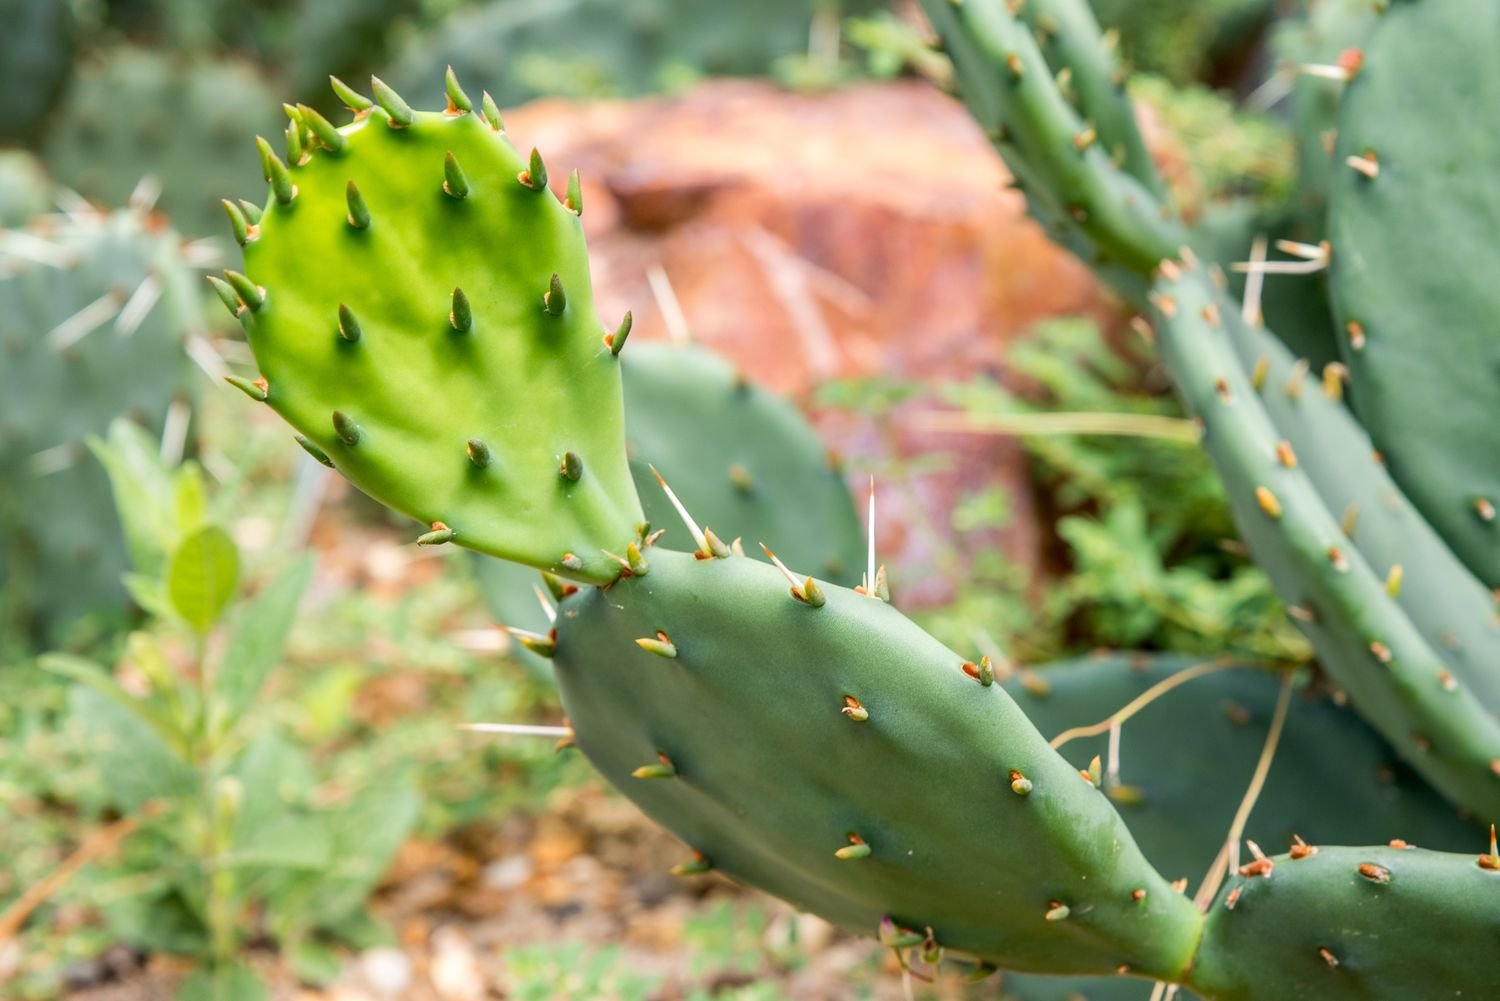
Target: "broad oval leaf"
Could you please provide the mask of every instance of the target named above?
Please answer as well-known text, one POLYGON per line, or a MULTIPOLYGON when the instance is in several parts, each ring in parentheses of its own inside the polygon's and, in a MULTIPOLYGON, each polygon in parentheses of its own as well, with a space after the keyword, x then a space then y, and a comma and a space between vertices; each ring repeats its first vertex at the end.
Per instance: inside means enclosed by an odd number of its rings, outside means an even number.
POLYGON ((239 568, 239 554, 234 542, 222 528, 208 525, 185 537, 173 552, 168 564, 166 578, 168 598, 177 614, 197 631, 203 633, 212 627, 235 592, 239 568))

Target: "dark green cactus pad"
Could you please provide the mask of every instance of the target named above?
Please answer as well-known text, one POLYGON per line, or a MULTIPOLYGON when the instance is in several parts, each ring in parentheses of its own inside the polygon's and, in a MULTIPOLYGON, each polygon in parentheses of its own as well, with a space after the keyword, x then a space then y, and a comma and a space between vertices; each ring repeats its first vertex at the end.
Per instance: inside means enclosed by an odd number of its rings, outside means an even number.
POLYGON ((1165 263, 1154 293, 1163 356, 1189 408, 1204 424, 1204 445, 1224 481, 1230 505, 1251 552, 1293 610, 1333 680, 1347 691, 1356 706, 1419 772, 1452 799, 1484 817, 1500 816, 1500 729, 1492 710, 1493 679, 1481 671, 1461 680, 1445 649, 1434 646, 1392 596, 1384 567, 1377 567, 1347 539, 1340 513, 1331 511, 1283 434, 1273 422, 1233 346, 1239 319, 1222 304, 1206 271, 1192 260, 1183 264, 1165 263))
POLYGON ((124 414, 159 434, 173 398, 190 399, 189 365, 182 346, 198 315, 191 276, 181 259, 178 238, 154 219, 129 209, 108 216, 87 214, 52 218, 26 235, 24 253, 7 252, 0 241, 0 512, 10 618, 17 631, 61 639, 84 618, 119 619, 128 605, 120 579, 128 565, 105 473, 86 445, 89 435, 103 435, 113 419, 124 414))
POLYGON ((1500 955, 1494 944, 1500 924, 1500 861, 1487 841, 1476 838, 1471 854, 1446 854, 1415 847, 1323 847, 1318 853, 1295 860, 1281 855, 1265 875, 1233 877, 1212 906, 1192 977, 1195 988, 1216 1001, 1400 1001, 1493 997, 1500 980, 1500 955))
POLYGON ((1337 515, 1350 543, 1387 583, 1387 591, 1433 650, 1438 650, 1458 683, 1471 687, 1487 706, 1500 706, 1500 678, 1492 668, 1500 659, 1500 626, 1491 592, 1460 562, 1392 480, 1365 433, 1343 403, 1344 382, 1336 366, 1320 374, 1290 356, 1270 331, 1230 321, 1227 325, 1244 369, 1261 373, 1259 397, 1269 417, 1329 511, 1337 515))
POLYGON ((919 931, 929 926, 942 946, 1021 969, 1108 974, 1123 965, 1141 975, 1180 973, 1195 942, 1200 916, 1145 861, 1104 793, 1050 748, 999 684, 986 686, 964 669, 965 659, 938 643, 881 600, 824 584, 810 603, 795 599, 777 569, 743 557, 708 559, 651 549, 649 573, 565 598, 559 612, 554 666, 580 748, 610 781, 722 872, 859 932, 874 934, 884 917, 919 931))
POLYGON ((193 60, 123 45, 82 61, 57 113, 50 117, 42 148, 43 158, 59 182, 104 205, 122 205, 142 177, 152 176, 162 185, 158 205, 182 232, 194 235, 223 234, 222 197, 255 197, 262 188, 251 151, 257 134, 277 135, 285 124, 257 69, 236 59, 193 60))
POLYGON ((780 558, 803 571, 844 586, 859 584, 865 565, 865 539, 848 487, 813 429, 790 402, 754 384, 722 358, 702 348, 646 344, 631 347, 623 358, 627 442, 636 486, 654 529, 666 529, 659 545, 685 551, 697 547, 649 470, 654 465, 701 526, 712 528, 726 542, 741 538, 746 555, 761 559, 760 542, 770 546, 780 558))
POLYGON ((1500 160, 1500 132, 1474 123, 1489 121, 1500 107, 1500 7, 1489 0, 1416 0, 1392 5, 1371 39, 1342 105, 1329 216, 1335 308, 1343 331, 1356 408, 1398 483, 1464 562, 1491 588, 1500 583, 1500 424, 1493 417, 1500 400, 1500 340, 1493 331, 1500 312, 1500 286, 1491 278, 1494 236, 1500 221, 1500 190, 1494 168, 1500 160))
POLYGON ((541 159, 523 157, 488 119, 475 112, 414 113, 387 90, 379 106, 333 136, 338 149, 323 148, 290 168, 271 154, 273 195, 245 247, 246 274, 228 276, 264 380, 268 403, 362 491, 431 527, 422 542, 447 542, 583 580, 606 583, 622 571, 606 551, 623 555, 643 521, 626 461, 618 364, 594 309, 580 218, 549 192, 541 159))

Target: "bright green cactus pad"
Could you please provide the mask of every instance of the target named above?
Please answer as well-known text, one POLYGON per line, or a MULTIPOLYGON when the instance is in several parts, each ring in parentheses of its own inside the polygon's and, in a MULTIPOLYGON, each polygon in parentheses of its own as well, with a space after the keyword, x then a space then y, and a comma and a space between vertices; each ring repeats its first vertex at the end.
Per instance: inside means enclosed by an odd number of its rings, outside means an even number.
POLYGON ((848 587, 858 583, 865 564, 865 540, 848 488, 813 429, 790 402, 752 383, 722 358, 702 348, 635 344, 622 356, 625 388, 627 445, 637 488, 654 529, 667 530, 659 545, 686 551, 697 547, 649 469, 654 465, 700 525, 712 528, 725 542, 741 537, 746 554, 761 559, 760 542, 803 571, 848 587))
POLYGON ((1489 0, 1416 0, 1392 5, 1376 29, 1342 103, 1330 211, 1333 298, 1341 325, 1353 339, 1345 344, 1356 408, 1395 478, 1456 553, 1489 587, 1500 585, 1500 427, 1494 417, 1500 398, 1500 339, 1495 336, 1496 315, 1500 315, 1500 285, 1493 281, 1494 239, 1500 220, 1500 191, 1494 166, 1500 161, 1500 131, 1480 125, 1500 114, 1500 6, 1489 0))
POLYGON ((1316 854, 1296 860, 1278 856, 1269 875, 1231 878, 1212 907, 1193 973, 1194 986, 1215 1001, 1401 1001, 1491 998, 1500 982, 1500 955, 1494 946, 1500 917, 1500 858, 1490 855, 1488 843, 1477 839, 1472 854, 1439 853, 1415 847, 1324 847, 1316 854))
POLYGON ((545 187, 545 175, 479 113, 413 113, 392 101, 404 127, 378 106, 338 133, 341 150, 321 149, 300 166, 272 165, 281 182, 244 251, 249 282, 241 280, 242 317, 273 407, 361 490, 432 527, 428 541, 445 541, 584 580, 607 583, 622 570, 603 550, 624 554, 642 520, 625 454, 618 364, 594 309, 580 219, 545 187))
POLYGON ((1192 950, 1200 923, 1197 910, 1149 867, 1104 793, 1049 747, 1000 685, 983 685, 963 669, 965 662, 880 600, 825 584, 820 607, 796 600, 777 569, 746 558, 707 559, 652 548, 647 575, 624 578, 607 590, 585 589, 561 602, 554 665, 580 748, 611 782, 721 871, 851 929, 872 935, 885 917, 919 932, 929 926, 942 946, 1014 967, 1068 973, 1113 973, 1122 965, 1142 975, 1180 973, 1192 950))

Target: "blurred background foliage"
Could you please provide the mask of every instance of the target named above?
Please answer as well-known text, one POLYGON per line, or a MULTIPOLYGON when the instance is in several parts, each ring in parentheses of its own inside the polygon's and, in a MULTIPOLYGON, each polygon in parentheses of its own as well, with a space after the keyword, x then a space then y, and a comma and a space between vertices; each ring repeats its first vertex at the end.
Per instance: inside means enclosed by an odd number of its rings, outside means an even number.
MULTIPOLYGON (((249 420, 218 380, 246 351, 200 275, 238 262, 219 199, 262 197, 253 137, 283 132, 282 100, 335 111, 326 76, 383 75, 416 103, 439 103, 445 66, 508 108, 538 98, 605 101, 683 92, 716 75, 765 77, 804 95, 909 75, 946 83, 947 67, 906 4, 853 0, 0 0, 0 550, 0 995, 28 999, 87 993, 114 981, 127 996, 244 999, 344 983, 347 997, 455 997, 487 977, 505 998, 671 998, 890 997, 900 983, 875 950, 724 885, 662 888, 673 850, 600 785, 581 760, 542 741, 484 739, 457 729, 471 720, 560 721, 545 670, 519 663, 487 613, 469 561, 410 550, 406 529, 287 448, 283 430, 249 420), (675 962, 652 960, 588 914, 620 902, 675 962), (502 928, 489 939, 470 910, 477 898, 502 928), (510 902, 522 884, 533 904, 510 902)), ((982 541, 1015 525, 1017 495, 993 486, 961 492, 934 531, 936 565, 967 575, 963 587, 910 612, 949 643, 1030 661, 1111 645, 1306 660, 1269 587, 1238 550, 1218 482, 1181 423, 1145 342, 1097 317, 1041 324, 994 369, 965 380, 828 379, 808 402, 816 409, 883 415, 923 399, 979 427, 1048 415, 1123 414, 1126 433, 1024 434, 1027 503, 1048 531, 1040 564, 1024 564, 982 541)), ((1163 147, 1180 151, 1167 180, 1190 213, 1255 214, 1284 200, 1293 159, 1282 121, 1244 105, 1245 82, 1265 74, 1271 0, 1094 1, 1140 74, 1131 83, 1163 147)), ((848 479, 891 482, 958 459, 937 452, 859 460, 848 479)), ((995 997, 999 988, 937 983, 934 997, 995 997)))

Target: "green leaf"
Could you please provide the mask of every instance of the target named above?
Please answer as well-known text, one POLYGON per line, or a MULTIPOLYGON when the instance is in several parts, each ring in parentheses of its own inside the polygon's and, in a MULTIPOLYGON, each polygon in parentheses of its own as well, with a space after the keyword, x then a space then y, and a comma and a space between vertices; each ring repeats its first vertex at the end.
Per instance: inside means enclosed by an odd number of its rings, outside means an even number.
POLYGON ((82 746, 99 768, 111 802, 123 811, 130 812, 152 799, 163 798, 187 799, 194 794, 196 775, 150 725, 131 712, 118 700, 101 691, 80 685, 68 693, 72 722, 80 734, 82 746))
POLYGON ((176 995, 177 1001, 264 1001, 269 996, 266 987, 257 974, 247 967, 239 964, 230 964, 210 970, 201 968, 185 979, 179 987, 176 995))
POLYGON ((174 535, 180 538, 196 530, 205 523, 208 504, 207 495, 201 470, 196 463, 189 462, 183 464, 178 470, 173 482, 173 521, 174 535))
POLYGON ((298 603, 309 581, 313 566, 313 559, 305 556, 276 577, 235 615, 229 642, 215 672, 213 709, 219 733, 231 728, 252 704, 270 671, 280 660, 298 603))
POLYGON ((44 655, 38 662, 41 669, 68 679, 107 700, 150 730, 166 752, 185 763, 184 738, 178 731, 169 713, 161 706, 152 701, 136 698, 124 690, 105 669, 91 661, 68 654, 53 653, 44 655))
POLYGON ((316 986, 324 986, 330 984, 340 976, 343 966, 339 955, 327 945, 312 939, 302 938, 292 942, 287 952, 294 972, 301 983, 316 986))
POLYGON ((117 419, 110 426, 107 441, 91 437, 89 444, 106 469, 132 563, 138 573, 148 578, 159 576, 172 540, 172 488, 169 470, 160 458, 158 442, 144 430, 126 419, 117 419))
POLYGON ((284 812, 246 829, 237 824, 231 851, 220 860, 222 864, 231 866, 315 870, 321 869, 330 863, 332 842, 321 818, 284 812))
POLYGON ((239 556, 234 542, 222 528, 211 525, 202 528, 183 539, 171 556, 166 575, 168 597, 178 615, 200 633, 206 633, 214 624, 233 595, 238 578, 239 556))

